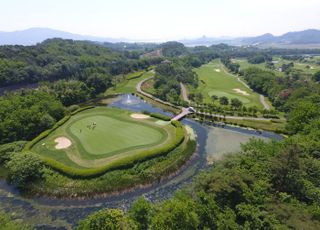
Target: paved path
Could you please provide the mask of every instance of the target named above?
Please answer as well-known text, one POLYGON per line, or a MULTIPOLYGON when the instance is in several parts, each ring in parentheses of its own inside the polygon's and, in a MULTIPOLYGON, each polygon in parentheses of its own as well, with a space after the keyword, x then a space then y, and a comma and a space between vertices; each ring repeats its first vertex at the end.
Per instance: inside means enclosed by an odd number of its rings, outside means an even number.
POLYGON ((265 101, 265 97, 264 96, 260 94, 259 97, 260 95, 260 101, 263 105, 265 109, 266 110, 270 110, 270 108, 269 104, 265 101))
POLYGON ((264 118, 248 117, 232 116, 226 115, 226 116, 218 114, 213 114, 201 112, 196 112, 196 114, 199 114, 215 117, 230 119, 241 120, 245 120, 262 121, 271 121, 271 119, 269 118, 264 118))
POLYGON ((157 98, 152 95, 148 93, 143 91, 141 88, 142 85, 147 81, 153 78, 155 76, 151 76, 151 77, 145 79, 139 82, 138 83, 136 86, 136 91, 141 94, 158 102, 175 108, 179 108, 178 107, 174 105, 169 102, 161 100, 162 99, 157 98))
POLYGON ((181 82, 180 83, 181 91, 183 100, 189 103, 190 103, 190 100, 188 98, 187 90, 185 85, 181 82))

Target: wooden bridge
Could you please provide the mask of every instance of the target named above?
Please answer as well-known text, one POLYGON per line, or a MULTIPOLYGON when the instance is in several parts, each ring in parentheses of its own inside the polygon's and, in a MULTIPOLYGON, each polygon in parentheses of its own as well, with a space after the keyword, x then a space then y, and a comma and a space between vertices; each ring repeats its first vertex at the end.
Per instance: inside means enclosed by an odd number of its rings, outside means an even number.
POLYGON ((187 115, 193 113, 197 112, 194 110, 195 109, 191 107, 185 108, 183 106, 182 111, 182 112, 171 119, 172 120, 177 120, 177 121, 181 119, 187 115))

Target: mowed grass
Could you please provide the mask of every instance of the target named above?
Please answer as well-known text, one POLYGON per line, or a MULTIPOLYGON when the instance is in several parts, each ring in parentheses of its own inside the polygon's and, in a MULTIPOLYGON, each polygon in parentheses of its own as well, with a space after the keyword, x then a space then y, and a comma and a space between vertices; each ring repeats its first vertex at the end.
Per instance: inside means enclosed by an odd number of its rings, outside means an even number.
POLYGON ((245 86, 244 84, 237 80, 237 77, 227 72, 224 67, 220 60, 217 59, 213 61, 194 70, 198 74, 199 80, 199 87, 194 91, 202 93, 205 102, 207 103, 212 102, 211 96, 215 95, 219 97, 225 96, 230 99, 234 98, 238 98, 246 106, 255 106, 263 110, 263 106, 260 101, 259 95, 245 86), (249 95, 245 95, 238 93, 233 89, 239 89, 248 93, 249 95))
POLYGON ((81 143, 86 152, 93 155, 99 155, 119 151, 137 146, 143 146, 153 144, 159 142, 163 137, 163 133, 152 127, 139 123, 129 122, 108 116, 99 115, 90 116, 84 117, 72 123, 69 128, 70 131, 77 142, 81 143), (93 122, 97 124, 95 128, 88 129, 88 126, 93 122))
POLYGON ((131 117, 131 112, 115 108, 99 107, 87 110, 79 113, 73 116, 64 124, 50 134, 44 139, 35 144, 30 150, 44 157, 53 159, 68 166, 79 168, 93 168, 102 166, 113 161, 133 154, 137 154, 143 150, 156 148, 167 143, 175 134, 175 128, 172 124, 160 125, 157 119, 153 118, 141 119, 136 119, 131 117), (59 137, 67 137, 72 143, 70 147, 63 149, 56 149, 56 144, 55 139, 59 137))
POLYGON ((138 71, 138 72, 131 73, 123 77, 125 78, 120 81, 121 82, 116 83, 115 87, 110 88, 106 91, 105 95, 119 94, 123 94, 132 93, 136 92, 136 85, 141 81, 147 78, 152 76, 154 74, 150 71, 146 72, 142 71, 138 71))

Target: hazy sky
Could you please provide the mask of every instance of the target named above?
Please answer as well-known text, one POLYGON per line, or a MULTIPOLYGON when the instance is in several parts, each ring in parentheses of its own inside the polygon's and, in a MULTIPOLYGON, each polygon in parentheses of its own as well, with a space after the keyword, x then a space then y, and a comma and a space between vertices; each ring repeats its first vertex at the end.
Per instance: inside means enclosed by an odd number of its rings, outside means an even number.
POLYGON ((32 27, 47 27, 82 34, 106 37, 122 37, 136 39, 177 39, 189 37, 198 37, 203 35, 212 36, 244 36, 257 35, 269 32, 278 35, 290 31, 296 31, 311 28, 320 29, 320 0, 0 0, 0 31, 11 31, 24 29, 32 27))

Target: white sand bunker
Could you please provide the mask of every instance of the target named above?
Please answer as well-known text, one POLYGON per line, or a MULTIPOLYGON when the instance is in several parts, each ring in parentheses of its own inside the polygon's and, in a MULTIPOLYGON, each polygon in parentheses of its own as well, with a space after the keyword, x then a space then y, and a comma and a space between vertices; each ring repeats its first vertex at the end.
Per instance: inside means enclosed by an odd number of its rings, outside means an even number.
POLYGON ((137 119, 145 119, 151 117, 149 115, 134 113, 130 115, 132 116, 130 117, 137 119))
POLYGON ((245 91, 241 90, 242 89, 234 88, 236 89, 232 89, 236 92, 242 94, 246 96, 247 96, 251 95, 245 91))
POLYGON ((221 70, 219 69, 215 69, 216 72, 221 72, 221 70))
POLYGON ((71 142, 68 138, 64 137, 58 137, 60 138, 56 138, 55 141, 58 144, 54 147, 57 149, 65 149, 69 147, 69 145, 70 147, 72 143, 71 142))

